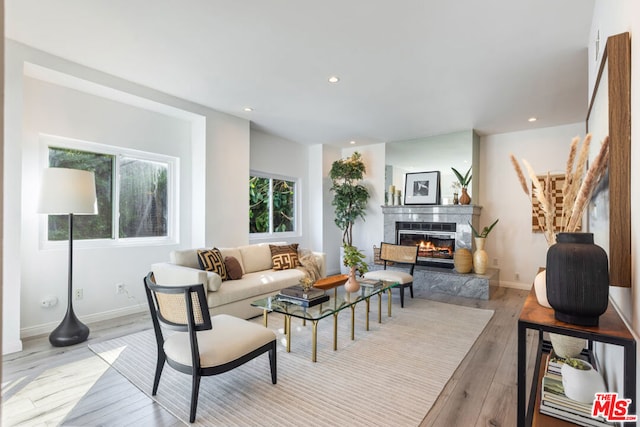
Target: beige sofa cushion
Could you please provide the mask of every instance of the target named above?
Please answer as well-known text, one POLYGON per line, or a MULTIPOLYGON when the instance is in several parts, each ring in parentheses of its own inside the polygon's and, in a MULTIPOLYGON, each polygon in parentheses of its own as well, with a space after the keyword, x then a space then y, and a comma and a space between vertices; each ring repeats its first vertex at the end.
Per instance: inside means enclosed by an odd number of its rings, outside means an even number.
POLYGON ((175 264, 197 269, 201 269, 198 261, 198 257, 197 250, 208 250, 205 248, 199 248, 197 249, 177 250, 170 252, 170 262, 175 264))
POLYGON ((305 276, 304 272, 298 269, 292 269, 278 271, 268 270, 245 274, 242 279, 230 281, 225 281, 217 292, 210 292, 207 296, 208 307, 215 307, 241 300, 250 299, 255 300, 258 295, 278 292, 280 289, 298 284, 300 279, 305 276))
POLYGON ((183 266, 166 263, 154 263, 151 267, 156 279, 156 283, 162 285, 180 285, 205 284, 205 291, 216 291, 220 288, 222 281, 219 275, 215 273, 183 266))
POLYGON ((242 255, 239 249, 237 248, 219 248, 220 251, 223 257, 223 258, 228 257, 233 257, 237 259, 242 269, 244 275, 245 271, 243 263, 242 255))
POLYGON ((242 257, 242 263, 245 274, 265 270, 270 270, 272 265, 271 252, 268 244, 253 244, 251 245, 241 246, 238 248, 242 257))

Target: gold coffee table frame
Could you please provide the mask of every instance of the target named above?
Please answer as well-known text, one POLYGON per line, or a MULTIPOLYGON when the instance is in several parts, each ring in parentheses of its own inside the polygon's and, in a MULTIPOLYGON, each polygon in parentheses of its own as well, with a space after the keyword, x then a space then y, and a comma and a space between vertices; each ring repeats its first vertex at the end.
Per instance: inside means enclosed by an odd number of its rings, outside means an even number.
POLYGON ((359 292, 345 293, 344 288, 339 285, 335 286, 333 294, 328 301, 308 308, 286 301, 278 299, 277 295, 254 301, 251 305, 263 309, 264 326, 268 327, 268 312, 284 314, 284 328, 287 339, 286 351, 290 353, 292 333, 291 322, 291 317, 302 319, 304 325, 308 319, 312 324, 312 361, 317 362, 317 325, 320 320, 333 315, 333 350, 337 351, 338 327, 338 314, 347 307, 351 308, 351 340, 355 340, 355 307, 360 302, 365 301, 366 307, 366 330, 369 331, 369 322, 370 300, 372 296, 378 295, 378 323, 382 323, 382 294, 388 292, 388 317, 392 316, 392 302, 391 288, 398 286, 397 282, 383 282, 381 287, 374 288, 361 285, 359 292), (339 287, 342 292, 338 292, 339 287))

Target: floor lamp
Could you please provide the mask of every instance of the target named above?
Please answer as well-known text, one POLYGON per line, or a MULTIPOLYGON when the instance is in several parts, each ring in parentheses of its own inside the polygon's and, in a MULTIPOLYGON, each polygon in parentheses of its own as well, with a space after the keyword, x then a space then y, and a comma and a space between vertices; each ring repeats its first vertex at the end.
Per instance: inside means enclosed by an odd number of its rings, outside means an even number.
POLYGON ((49 336, 49 340, 52 345, 58 347, 73 345, 85 341, 89 334, 89 328, 78 319, 73 310, 73 288, 72 283, 73 261, 73 216, 80 214, 97 214, 97 203, 94 173, 89 171, 61 168, 48 168, 43 171, 39 200, 38 213, 49 214, 61 214, 68 215, 69 233, 68 282, 68 291, 67 312, 61 323, 49 336))

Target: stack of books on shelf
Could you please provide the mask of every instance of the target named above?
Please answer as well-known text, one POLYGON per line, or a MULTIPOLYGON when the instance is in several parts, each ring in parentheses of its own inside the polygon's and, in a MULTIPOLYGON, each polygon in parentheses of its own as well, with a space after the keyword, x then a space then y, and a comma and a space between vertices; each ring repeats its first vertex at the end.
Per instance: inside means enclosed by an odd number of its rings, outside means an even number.
POLYGON ((284 301, 305 307, 311 307, 329 300, 329 295, 326 294, 324 290, 313 287, 305 291, 299 284, 294 286, 282 289, 277 296, 277 300, 284 301))
POLYGON ((359 278, 358 280, 357 278, 358 283, 363 287, 373 288, 374 289, 378 289, 382 287, 383 285, 382 280, 372 279, 359 278))
POLYGON ((564 390, 561 371, 564 359, 558 356, 552 351, 548 357, 544 376, 542 382, 540 413, 574 423, 581 426, 592 427, 602 427, 613 426, 613 424, 608 422, 602 417, 595 418, 591 416, 592 410, 592 403, 584 403, 571 399, 564 394, 564 390))

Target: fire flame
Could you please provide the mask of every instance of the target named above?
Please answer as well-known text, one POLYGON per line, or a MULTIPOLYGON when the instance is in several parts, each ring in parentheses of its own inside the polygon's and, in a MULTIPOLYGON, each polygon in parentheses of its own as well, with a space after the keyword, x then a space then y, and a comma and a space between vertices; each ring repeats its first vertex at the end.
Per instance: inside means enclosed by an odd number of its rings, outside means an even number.
POLYGON ((430 241, 421 241, 419 245, 419 251, 418 249, 419 256, 431 257, 452 256, 452 249, 449 247, 440 247, 436 246, 430 241), (437 256, 433 253, 439 254, 437 256))

